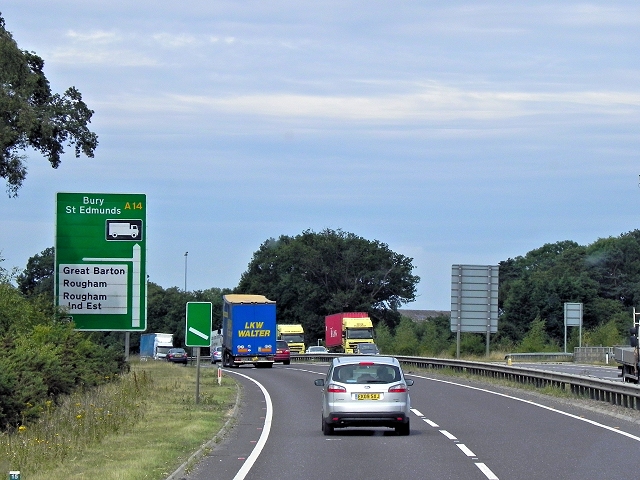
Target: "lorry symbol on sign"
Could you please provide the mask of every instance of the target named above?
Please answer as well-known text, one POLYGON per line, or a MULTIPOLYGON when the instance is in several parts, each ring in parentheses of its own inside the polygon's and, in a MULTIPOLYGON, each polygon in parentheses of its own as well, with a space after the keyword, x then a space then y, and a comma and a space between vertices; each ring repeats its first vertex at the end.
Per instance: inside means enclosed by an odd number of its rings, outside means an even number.
POLYGON ((141 220, 130 220, 126 221, 118 220, 107 220, 107 229, 106 234, 107 240, 139 240, 142 224, 141 220))

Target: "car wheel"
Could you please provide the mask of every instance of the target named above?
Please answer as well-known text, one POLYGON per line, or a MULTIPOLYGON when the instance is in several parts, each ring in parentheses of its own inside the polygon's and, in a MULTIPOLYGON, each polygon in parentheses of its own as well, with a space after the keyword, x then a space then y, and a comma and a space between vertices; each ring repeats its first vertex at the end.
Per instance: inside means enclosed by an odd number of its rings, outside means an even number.
POLYGON ((286 365, 290 365, 290 360, 287 360, 282 362, 284 363, 282 364, 286 365))
POLYGON ((410 423, 408 420, 407 423, 401 424, 395 427, 395 432, 399 435, 405 436, 410 434, 410 423))
POLYGON ((334 433, 334 427, 325 421, 323 417, 322 419, 322 430, 324 435, 330 435, 334 433))

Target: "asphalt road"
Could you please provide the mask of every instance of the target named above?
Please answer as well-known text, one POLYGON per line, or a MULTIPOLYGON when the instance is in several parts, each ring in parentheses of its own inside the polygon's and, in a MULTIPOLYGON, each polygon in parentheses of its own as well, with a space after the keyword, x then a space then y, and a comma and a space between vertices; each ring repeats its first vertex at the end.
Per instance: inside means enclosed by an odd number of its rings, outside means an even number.
POLYGON ((328 478, 375 479, 488 479, 533 480, 540 479, 635 478, 640 470, 640 424, 590 410, 586 410, 532 394, 460 380, 410 375, 416 381, 411 390, 413 412, 410 436, 399 436, 389 429, 381 428, 338 430, 329 437, 321 433, 320 390, 312 381, 325 375, 327 366, 296 363, 288 366, 275 365, 273 369, 238 368, 225 370, 224 374, 233 376, 241 383, 243 391, 237 424, 220 445, 203 458, 193 470, 182 478, 186 480, 260 480, 268 478, 324 479, 328 478))

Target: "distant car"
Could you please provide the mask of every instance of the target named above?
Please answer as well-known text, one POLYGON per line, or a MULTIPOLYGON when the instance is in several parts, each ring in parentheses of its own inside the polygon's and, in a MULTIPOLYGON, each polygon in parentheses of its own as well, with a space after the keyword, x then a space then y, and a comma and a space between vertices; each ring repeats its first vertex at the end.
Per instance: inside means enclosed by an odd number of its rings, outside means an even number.
POLYGON ((186 365, 188 361, 188 356, 184 348, 171 348, 167 353, 165 358, 168 362, 177 363, 182 363, 186 365))
POLYGON ((211 352, 211 364, 215 364, 222 361, 222 348, 220 345, 219 347, 215 347, 211 352))
POLYGON ((328 350, 323 346, 311 346, 309 347, 308 347, 305 353, 310 354, 328 353, 328 350))
POLYGON ((364 355, 377 355, 380 353, 378 348, 375 343, 358 343, 354 348, 354 353, 364 355))
POLYGON ((274 362, 278 363, 279 361, 285 365, 290 365, 290 350, 287 342, 283 340, 276 340, 276 353, 274 358, 274 362))
POLYGON ((415 382, 405 378, 399 362, 395 357, 378 356, 352 356, 334 358, 325 378, 314 380, 315 385, 323 387, 322 396, 322 430, 325 435, 333 434, 335 428, 343 428, 356 426, 373 427, 393 427, 398 435, 410 435, 410 400, 408 389, 415 382))

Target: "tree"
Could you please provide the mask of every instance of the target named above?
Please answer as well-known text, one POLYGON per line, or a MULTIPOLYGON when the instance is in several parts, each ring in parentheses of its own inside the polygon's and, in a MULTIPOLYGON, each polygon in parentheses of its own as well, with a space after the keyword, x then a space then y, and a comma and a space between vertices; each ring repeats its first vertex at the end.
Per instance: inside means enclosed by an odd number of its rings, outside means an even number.
POLYGON ((412 259, 391 251, 386 244, 377 241, 370 241, 356 235, 339 230, 326 229, 319 233, 308 230, 294 237, 284 235, 266 240, 254 254, 247 270, 243 272, 236 293, 259 294, 277 302, 277 313, 279 321, 286 323, 302 323, 307 333, 307 342, 324 336, 324 317, 329 314, 352 311, 369 311, 375 324, 383 320, 392 328, 401 320, 397 308, 415 299, 416 286, 420 278, 412 274, 413 268, 412 259))
POLYGON ((395 332, 393 353, 400 355, 419 355, 419 340, 416 334, 414 322, 407 317, 403 317, 395 332))
POLYGON ((425 320, 419 324, 422 331, 420 347, 420 353, 423 355, 429 355, 434 356, 446 352, 451 345, 455 345, 455 337, 450 328, 450 316, 441 315, 425 320))
POLYGON ((54 247, 50 247, 29 258, 26 269, 17 277, 18 286, 23 295, 30 296, 44 294, 52 298, 54 294, 54 247))
MULTIPOLYGON (((152 282, 148 282, 147 293, 147 315, 148 323, 147 332, 155 332, 174 333, 174 346, 183 346, 185 338, 186 308, 187 302, 212 302, 212 329, 219 329, 222 325, 222 296, 231 293, 231 289, 212 288, 202 291, 185 292, 177 287, 164 288, 152 282)), ((140 334, 137 333, 131 336, 133 348, 137 348, 140 334)))
POLYGON ((550 341, 545 329, 546 322, 539 317, 538 317, 531 323, 531 327, 530 329, 523 339, 519 347, 519 352, 534 352, 557 351, 557 345, 550 341))
POLYGON ((33 52, 21 51, 10 32, 6 31, 4 19, 0 15, 0 177, 6 179, 8 195, 15 197, 26 176, 27 170, 24 161, 26 157, 19 153, 30 147, 45 155, 53 168, 57 168, 61 162, 61 156, 64 152, 64 144, 74 147, 76 158, 82 153, 91 159, 98 144, 97 135, 89 130, 87 126, 94 112, 83 102, 80 92, 74 87, 68 88, 63 95, 51 93, 49 82, 43 73, 44 61, 33 52))
POLYGON ((0 284, 5 283, 10 283, 18 274, 19 270, 16 266, 10 270, 8 270, 1 265, 6 260, 2 256, 2 251, 0 251, 0 284))

